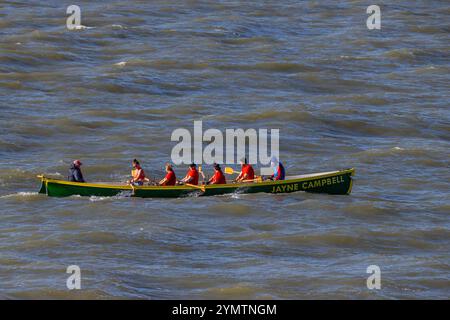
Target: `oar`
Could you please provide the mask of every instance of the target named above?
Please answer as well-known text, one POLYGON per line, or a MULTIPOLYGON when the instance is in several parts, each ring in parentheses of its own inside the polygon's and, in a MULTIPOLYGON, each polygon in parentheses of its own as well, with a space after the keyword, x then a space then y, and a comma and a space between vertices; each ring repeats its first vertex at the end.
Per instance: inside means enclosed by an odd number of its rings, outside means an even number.
POLYGON ((200 186, 186 183, 185 185, 193 188, 199 189, 203 192, 205 192, 205 186, 200 186))
POLYGON ((202 172, 202 167, 200 164, 198 167, 198 172, 201 174, 202 178, 202 184, 205 184, 205 180, 208 180, 203 171, 202 172))
POLYGON ((128 185, 131 187, 132 191, 132 195, 135 195, 135 187, 131 181, 128 185))
POLYGON ((149 186, 153 186, 158 185, 158 181, 155 179, 145 178, 149 181, 146 181, 149 186))
POLYGON ((261 176, 258 176, 254 179, 252 179, 240 181, 241 182, 263 182, 263 180, 261 176))
POLYGON ((225 167, 225 173, 228 174, 239 174, 242 172, 237 171, 236 172, 233 168, 229 167, 225 167))

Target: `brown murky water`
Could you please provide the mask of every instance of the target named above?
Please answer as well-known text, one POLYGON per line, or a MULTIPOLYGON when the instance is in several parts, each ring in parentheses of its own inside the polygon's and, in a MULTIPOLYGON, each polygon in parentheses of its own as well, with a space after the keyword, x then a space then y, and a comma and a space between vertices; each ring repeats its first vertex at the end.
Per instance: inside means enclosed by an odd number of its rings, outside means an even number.
MULTIPOLYGON (((85 30, 70 31, 65 28, 66 4, 54 1, 1 1, 0 8, 0 298, 275 298, 347 298, 450 298, 450 204, 449 19, 450 9, 448 1, 381 1, 382 29, 369 31, 366 26, 366 3, 355 1, 281 1, 264 3, 200 1, 78 1, 85 30), (127 178, 130 158, 138 157, 152 176, 161 176, 163 163, 169 159, 173 143, 169 140, 173 130, 180 127, 191 129, 195 120, 203 120, 205 128, 280 128, 280 152, 289 173, 296 174, 356 167, 357 173, 352 196, 334 196, 299 193, 288 195, 236 195, 220 197, 161 200, 120 198, 80 198, 54 199, 38 195, 36 175, 42 173, 64 176, 71 159, 81 158, 85 164, 85 174, 90 181, 118 181, 127 178), (70 265, 79 265, 82 272, 82 291, 67 291, 65 270, 70 265), (382 273, 382 289, 373 291, 366 289, 366 267, 378 264, 382 273)), ((186 168, 178 166, 177 172, 180 176, 186 168)))

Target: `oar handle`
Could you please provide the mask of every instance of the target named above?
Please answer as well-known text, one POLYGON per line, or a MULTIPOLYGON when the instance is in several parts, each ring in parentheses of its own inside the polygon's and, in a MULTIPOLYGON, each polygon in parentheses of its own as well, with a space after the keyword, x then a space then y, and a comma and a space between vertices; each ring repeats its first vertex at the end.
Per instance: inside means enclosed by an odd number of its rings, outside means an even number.
POLYGON ((244 180, 240 182, 261 182, 263 181, 261 176, 259 176, 254 179, 244 180))

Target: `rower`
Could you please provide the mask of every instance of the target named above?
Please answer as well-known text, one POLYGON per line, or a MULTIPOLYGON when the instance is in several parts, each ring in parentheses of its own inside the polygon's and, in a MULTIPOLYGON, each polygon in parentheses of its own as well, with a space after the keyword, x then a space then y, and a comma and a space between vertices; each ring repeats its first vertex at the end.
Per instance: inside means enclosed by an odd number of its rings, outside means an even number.
POLYGON ((85 182, 81 169, 82 164, 80 160, 75 160, 71 165, 68 176, 68 181, 75 182, 83 183, 85 182))
POLYGON ((275 157, 272 157, 271 162, 271 167, 273 168, 274 172, 275 173, 268 178, 270 180, 278 181, 276 180, 284 180, 285 178, 285 169, 281 162, 275 157))
POLYGON ((190 164, 189 169, 186 175, 183 179, 179 181, 179 184, 185 184, 198 185, 199 179, 199 173, 197 169, 197 167, 195 163, 191 163, 193 164, 190 164))
POLYGON ((145 173, 137 159, 132 160, 132 168, 133 166, 132 175, 132 179, 128 181, 127 182, 128 185, 137 186, 141 186, 145 183, 143 182, 148 182, 149 180, 150 179, 146 178, 145 173))
POLYGON ((226 184, 226 179, 223 173, 219 164, 215 163, 214 162, 214 167, 215 173, 207 183, 208 184, 226 184))
POLYGON ((174 186, 176 183, 176 177, 175 173, 171 164, 167 163, 166 164, 165 168, 166 172, 166 175, 159 183, 160 186, 174 186))
POLYGON ((253 182, 255 178, 254 170, 252 166, 251 165, 247 163, 247 158, 243 158, 240 160, 241 166, 241 171, 239 175, 235 180, 235 182, 253 182))

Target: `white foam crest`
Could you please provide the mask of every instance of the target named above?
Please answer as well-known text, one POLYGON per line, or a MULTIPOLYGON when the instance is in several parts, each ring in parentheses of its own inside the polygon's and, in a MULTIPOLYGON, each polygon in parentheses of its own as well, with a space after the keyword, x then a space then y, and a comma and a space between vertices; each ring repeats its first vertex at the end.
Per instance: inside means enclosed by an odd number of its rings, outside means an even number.
POLYGON ((126 29, 126 28, 119 24, 113 24, 110 26, 114 29, 126 29))
POLYGON ((112 198, 110 197, 105 197, 95 196, 91 196, 90 198, 89 196, 89 201, 93 202, 97 202, 107 200, 112 198))
POLYGON ((40 194, 37 192, 17 192, 17 193, 5 195, 4 196, 0 196, 1 199, 11 198, 18 197, 32 197, 37 196, 40 194))
POLYGON ((114 196, 106 197, 108 196, 91 196, 89 197, 89 201, 94 202, 105 201, 110 200, 114 200, 127 198, 131 197, 131 192, 124 191, 114 196))

